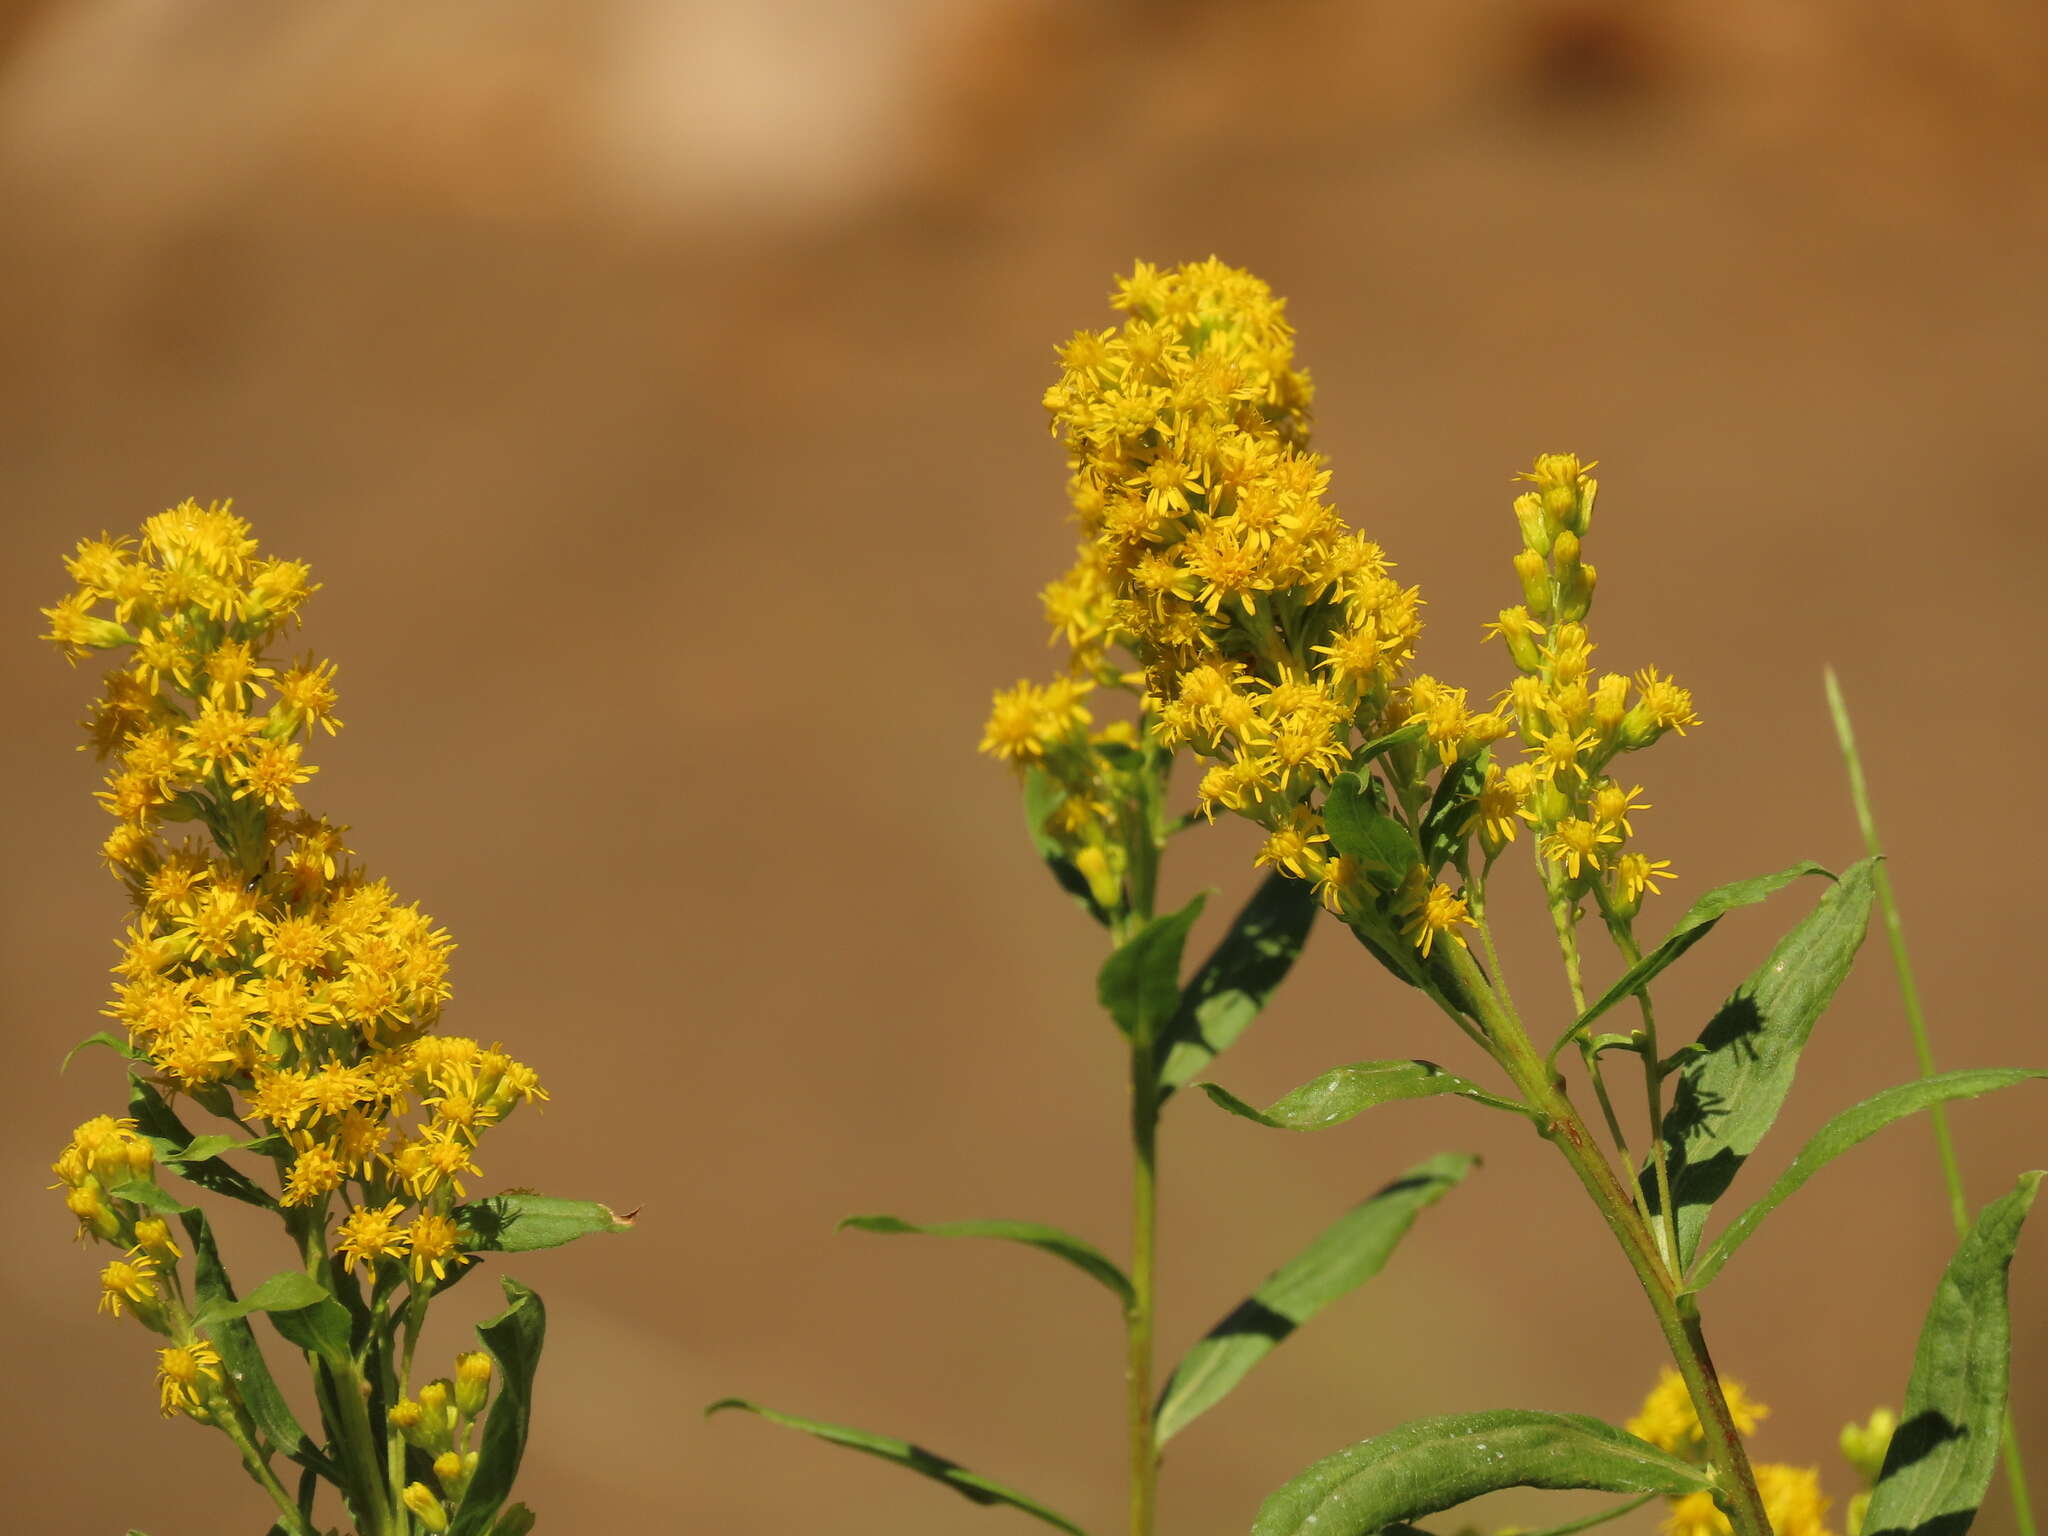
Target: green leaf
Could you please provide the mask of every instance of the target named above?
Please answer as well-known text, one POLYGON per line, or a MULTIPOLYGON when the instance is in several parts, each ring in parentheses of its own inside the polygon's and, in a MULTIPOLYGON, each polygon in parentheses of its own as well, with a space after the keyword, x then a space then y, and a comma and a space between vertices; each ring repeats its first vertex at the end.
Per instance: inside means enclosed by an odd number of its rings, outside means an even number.
POLYGON ((1376 803, 1372 790, 1356 771, 1339 775, 1332 783, 1323 804, 1324 824, 1335 850, 1354 860, 1369 879, 1383 890, 1397 889, 1422 858, 1412 834, 1376 803))
POLYGON ((1363 768, 1398 745, 1417 743, 1423 739, 1427 729, 1427 722, 1419 718, 1405 723, 1394 730, 1365 744, 1353 754, 1350 760, 1354 766, 1354 772, 1363 768))
MULTIPOLYGON (((1687 1058, 1675 1077, 1677 1091, 1662 1128, 1670 1174, 1682 1266, 1691 1264, 1709 1211, 1772 1125, 1790 1090, 1800 1054, 1816 1022, 1850 968, 1865 934, 1874 892, 1874 861, 1866 859, 1851 867, 1823 895, 1814 911, 1778 944, 1764 964, 1725 1002, 1698 1038, 1699 1052, 1687 1058)), ((1646 1176, 1642 1185, 1655 1201, 1655 1182, 1646 1176)))
POLYGON ((249 1144, 229 1135, 214 1133, 197 1136, 186 1146, 161 1154, 160 1162, 181 1166, 186 1163, 209 1161, 225 1151, 245 1148, 249 1144))
POLYGON ((347 1308, 323 1288, 318 1288, 318 1296, 296 1307, 275 1306, 263 1308, 275 1330, 289 1342, 319 1359, 337 1373, 349 1371, 353 1365, 351 1320, 347 1308))
POLYGON ((129 1179, 116 1185, 107 1192, 111 1197, 137 1205, 163 1216, 177 1215, 181 1216, 194 1208, 179 1201, 150 1179, 129 1179))
POLYGON ((1185 1354, 1163 1392, 1156 1417, 1156 1438, 1161 1445, 1228 1394, 1269 1352, 1323 1307, 1352 1291, 1379 1272, 1420 1211, 1436 1201, 1470 1172, 1478 1160, 1466 1154, 1445 1154, 1423 1161, 1346 1213, 1221 1320, 1185 1354))
POLYGON ((1368 1109, 1387 1102, 1454 1094, 1497 1108, 1523 1113, 1522 1107, 1426 1060, 1394 1060, 1356 1063, 1332 1069, 1285 1095, 1262 1112, 1213 1083, 1199 1085, 1212 1101, 1228 1112, 1272 1128, 1296 1131, 1322 1129, 1343 1123, 1368 1109))
POLYGON ((1597 1018, 1640 991, 1707 934, 1727 913, 1759 902, 1802 877, 1815 874, 1834 879, 1830 871, 1815 862, 1803 861, 1778 872, 1717 887, 1699 897, 1662 941, 1627 970, 1577 1021, 1567 1039, 1585 1029, 1597 1018))
POLYGON ((1139 1047, 1150 1047, 1174 1016, 1180 1002, 1179 969, 1189 930, 1202 911, 1207 895, 1198 895, 1179 911, 1150 919, 1138 932, 1112 952, 1098 975, 1099 1000, 1125 1034, 1139 1047))
POLYGON ((986 1478, 924 1448, 905 1441, 851 1428, 787 1415, 738 1397, 726 1397, 707 1406, 706 1415, 734 1408, 833 1443, 880 1458, 947 1485, 972 1502, 983 1506, 1004 1505, 1023 1511, 1073 1536, 1087 1536, 1079 1525, 1025 1495, 986 1478))
POLYGON ((1472 799, 1483 779, 1483 768, 1479 758, 1464 758, 1443 773, 1422 823, 1422 843, 1427 856, 1426 863, 1433 875, 1465 849, 1467 841, 1466 828, 1471 819, 1472 799))
POLYGON ((466 1251, 517 1253, 561 1246, 588 1235, 631 1230, 632 1218, 621 1218, 606 1204, 519 1192, 505 1192, 455 1207, 453 1214, 462 1233, 462 1246, 466 1251))
POLYGON ((522 1503, 516 1503, 506 1507, 499 1515, 490 1529, 490 1536, 528 1536, 537 1521, 532 1511, 522 1503))
POLYGON ((1705 1250, 1688 1281, 1688 1289, 1699 1290, 1709 1284, 1736 1249, 1746 1242, 1766 1216, 1834 1158, 1895 1121, 1938 1104, 1979 1095, 2030 1080, 2048 1078, 2048 1071, 2021 1069, 1970 1069, 1950 1072, 1888 1089, 1836 1116, 1818 1131, 1764 1197, 1739 1215, 1705 1250))
MULTIPOLYGON (((300 1465, 339 1484, 340 1472, 305 1434, 276 1385, 262 1351, 246 1319, 230 1315, 205 1327, 261 1436, 300 1465)), ((204 1213, 192 1209, 180 1215, 193 1255, 193 1304, 200 1313, 231 1308, 237 1304, 234 1290, 220 1259, 218 1248, 204 1213)))
POLYGON ((1925 1318, 1901 1415, 1863 1521, 1864 1536, 1963 1536, 1972 1522, 1992 1476, 2005 1417, 2010 1370, 2011 1326, 2008 1310, 2008 1271, 2021 1228, 2044 1174, 2037 1171, 2022 1175, 2013 1191, 1986 1206, 1945 1272, 1925 1318))
POLYGON ((1242 1035, 1293 967, 1312 928, 1319 907, 1311 884, 1279 873, 1268 876, 1238 914, 1231 927, 1182 991, 1176 1011, 1161 1032, 1159 1080, 1162 1100, 1183 1085, 1242 1035))
POLYGON ((1504 1488, 1585 1489, 1678 1497, 1710 1487, 1701 1471, 1616 1428, 1589 1417, 1518 1410, 1497 1410, 1417 1421, 1354 1446, 1308 1468, 1266 1500, 1253 1527, 1253 1536, 1364 1536, 1504 1488))
POLYGON ((302 1271, 284 1271, 269 1277, 240 1301, 218 1301, 201 1310, 194 1320, 197 1326, 208 1327, 225 1320, 244 1317, 254 1312, 296 1311, 331 1299, 330 1293, 317 1281, 302 1271))
POLYGON ((130 1062, 147 1059, 142 1053, 135 1051, 124 1037, 109 1031, 98 1031, 82 1039, 67 1052, 60 1065, 60 1074, 66 1071, 74 1058, 82 1051, 91 1046, 103 1046, 113 1050, 130 1062))
POLYGON ((1066 793, 1040 767, 1026 769, 1024 780, 1024 803, 1028 829, 1034 846, 1057 882, 1098 923, 1108 927, 1113 916, 1095 897, 1087 880, 1045 829, 1047 821, 1066 798, 1066 793))
POLYGON ((451 1521, 448 1536, 485 1536, 510 1493, 523 1456, 531 1414, 533 1381, 545 1338, 545 1309, 538 1294, 507 1276, 500 1279, 509 1306, 501 1315, 476 1327, 480 1339, 497 1363, 497 1386, 486 1417, 476 1470, 451 1521))
POLYGON ((839 1228, 889 1235, 904 1234, 995 1239, 1027 1245, 1057 1257, 1097 1280, 1115 1294, 1126 1308, 1133 1304, 1134 1292, 1123 1270, 1091 1244, 1055 1227, 1033 1223, 1001 1220, 972 1220, 933 1224, 914 1224, 892 1215, 875 1214, 850 1216, 839 1223, 839 1228))
MULTIPOLYGON (((147 1081, 131 1073, 131 1095, 128 1108, 141 1133, 152 1141, 158 1160, 172 1166, 184 1178, 212 1192, 272 1211, 277 1208, 273 1196, 216 1155, 190 1157, 194 1145, 219 1140, 215 1137, 196 1138, 160 1093, 147 1081)), ((225 1145, 235 1145, 231 1138, 225 1145)))

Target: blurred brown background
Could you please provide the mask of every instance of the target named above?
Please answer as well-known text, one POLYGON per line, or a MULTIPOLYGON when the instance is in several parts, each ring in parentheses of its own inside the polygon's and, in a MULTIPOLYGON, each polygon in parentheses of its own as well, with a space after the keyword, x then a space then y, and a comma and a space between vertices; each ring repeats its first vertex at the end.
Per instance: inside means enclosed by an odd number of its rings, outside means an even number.
MULTIPOLYGON (((1476 637, 1512 589, 1508 475, 1540 449, 1602 458, 1599 632, 1612 665, 1675 668, 1709 725, 1644 760, 1651 837, 1685 877, 1662 916, 1714 882, 1856 849, 1819 683, 1833 660, 1859 713, 1945 1065, 2042 1064, 2034 887, 2043 863, 2039 467, 2044 332, 2044 13, 2023 0, 1155 4, 1013 0, 513 0, 440 6, 18 1, 0 28, 0 419, 12 847, 0 939, 15 1097, 0 1133, 0 1296, 13 1323, 0 1444, 10 1530, 210 1536, 267 1520, 222 1442, 155 1415, 146 1338, 93 1314, 95 1256, 74 1248, 43 1168, 74 1123, 118 1101, 108 1058, 54 1064, 98 1019, 121 911, 73 728, 91 685, 30 638, 71 541, 191 496, 225 496, 325 582, 306 639, 340 661, 346 722, 312 789, 373 863, 460 939, 451 1027, 508 1042, 555 1094, 486 1149, 489 1179, 644 1207, 637 1234, 518 1260, 553 1319, 524 1491, 550 1531, 978 1532, 1029 1528, 883 1465, 699 1406, 722 1392, 912 1436, 1107 1530, 1117 1524, 1119 1368, 1112 1307, 1034 1254, 831 1234, 849 1211, 1049 1219, 1122 1249, 1119 1059, 1091 996, 1100 938, 1034 867, 1008 777, 972 752, 989 689, 1050 666, 1033 593, 1067 558, 1059 457, 1037 406, 1057 340, 1102 323, 1112 272, 1219 252, 1291 297, 1342 506, 1430 597, 1429 667, 1489 688, 1501 663, 1476 637)), ((1325 1138, 1266 1135, 1189 1099, 1168 1122, 1164 1342, 1170 1355, 1347 1204, 1427 1152, 1471 1147, 1487 1167, 1424 1219, 1382 1279, 1308 1328, 1172 1448, 1165 1529, 1242 1532, 1261 1496, 1305 1462, 1411 1415, 1506 1404, 1627 1416, 1652 1376, 1659 1343, 1624 1268, 1557 1162, 1516 1126, 1458 1104, 1397 1105, 1325 1138)), ((1894 1129, 1815 1183, 1733 1266, 1709 1306, 1723 1366, 1775 1406, 1756 1453, 1820 1466, 1844 1499, 1836 1426, 1901 1393, 1919 1317, 1952 1242, 1925 1124, 1894 1129)), ((1328 930, 1281 1001, 1216 1075, 1261 1098, 1343 1059, 1464 1049, 1328 930)), ((1883 951, 1873 947, 1821 1031, 1750 1192, 1832 1111, 1911 1072, 1883 951)), ((1956 1114, 1975 1204, 2048 1157, 2040 1092, 2021 1089, 1956 1114)), ((2034 1233, 2015 1270, 2021 1418, 2039 1482, 2048 1482, 2048 1237, 2034 1233)), ((1668 1029, 1700 1019, 1799 910, 1792 897, 1728 924, 1667 986, 1668 1029)), ((1186 842, 1171 884, 1247 889, 1249 839, 1233 828, 1186 842)), ((1489 1522, 1547 1522, 1575 1505, 1528 1493, 1481 1510, 1489 1522)), ((1533 928, 1519 948, 1523 992, 1561 1002, 1533 928)), ((1979 1529, 2012 1529, 1997 1492, 1979 1529)))

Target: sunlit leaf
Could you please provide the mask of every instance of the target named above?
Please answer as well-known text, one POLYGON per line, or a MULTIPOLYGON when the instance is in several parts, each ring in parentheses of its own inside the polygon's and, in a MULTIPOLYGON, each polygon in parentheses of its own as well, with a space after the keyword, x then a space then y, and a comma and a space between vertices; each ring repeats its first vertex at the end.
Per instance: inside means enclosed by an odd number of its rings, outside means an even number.
POLYGON ((1944 1273, 1925 1318, 1901 1414, 1863 1522, 1864 1536, 1964 1536, 1982 1503, 1995 1466, 2007 1405, 2012 1341, 2008 1302, 2009 1268, 2021 1229, 2044 1174, 2025 1173, 2013 1191, 1986 1206, 1944 1273))
POLYGON ((787 1415, 744 1399, 729 1397, 714 1402, 705 1409, 707 1415, 728 1409, 741 1410, 844 1447, 875 1456, 942 1483, 976 1504, 1010 1506, 1074 1536, 1087 1536, 1081 1526, 1023 1494, 973 1472, 948 1459, 909 1442, 856 1429, 787 1415))

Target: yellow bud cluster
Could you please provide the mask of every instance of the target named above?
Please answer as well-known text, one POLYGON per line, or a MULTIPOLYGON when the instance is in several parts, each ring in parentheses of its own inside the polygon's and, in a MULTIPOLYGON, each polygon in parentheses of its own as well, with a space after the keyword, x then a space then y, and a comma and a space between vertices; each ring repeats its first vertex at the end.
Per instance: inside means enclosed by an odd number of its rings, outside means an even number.
POLYGON ((1525 602, 1503 610, 1485 632, 1503 640, 1518 675, 1500 697, 1499 712, 1519 740, 1527 761, 1486 782, 1491 800, 1478 820, 1489 854, 1514 837, 1514 818, 1534 825, 1542 852, 1567 890, 1595 890, 1617 918, 1630 919, 1672 869, 1625 846, 1634 833, 1632 813, 1649 808, 1637 799, 1643 791, 1607 774, 1615 758, 1698 723, 1690 693, 1652 667, 1633 674, 1597 672, 1591 662, 1595 647, 1585 626, 1597 578, 1582 553, 1598 490, 1592 467, 1571 454, 1545 454, 1518 478, 1535 488, 1516 497, 1513 510, 1524 544, 1513 560, 1525 602))

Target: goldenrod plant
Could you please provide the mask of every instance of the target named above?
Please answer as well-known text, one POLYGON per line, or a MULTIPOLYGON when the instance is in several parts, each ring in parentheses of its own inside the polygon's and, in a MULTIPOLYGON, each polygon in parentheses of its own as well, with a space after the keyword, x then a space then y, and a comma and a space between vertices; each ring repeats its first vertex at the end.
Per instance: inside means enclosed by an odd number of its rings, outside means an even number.
MULTIPOLYGON (((1476 1159, 1449 1152, 1363 1186, 1361 1199, 1235 1305, 1158 1380, 1154 1334, 1160 1129, 1164 1109, 1251 1024, 1294 965, 1318 910, 1297 849, 1256 890, 1184 986, 1178 975, 1202 899, 1164 916, 1155 911, 1161 861, 1170 841, 1197 819, 1170 806, 1170 777, 1181 741, 1137 708, 1145 683, 1112 655, 1132 639, 1110 625, 1113 575, 1105 560, 1089 558, 1045 594, 1047 616, 1071 660, 1067 673, 1043 685, 1025 681, 998 696, 980 745, 1020 773, 1031 836, 1055 879, 1103 929, 1109 950, 1097 982, 1117 1068, 1128 1084, 1132 1217, 1126 1266, 1077 1236, 1036 1222, 979 1220, 918 1224, 890 1215, 853 1216, 844 1225, 871 1232, 996 1238, 1041 1249, 1101 1283, 1122 1313, 1129 1529, 1153 1530, 1161 1447, 1220 1400, 1295 1328, 1378 1273, 1418 1215, 1468 1175, 1476 1159), (1131 705, 1120 718, 1096 718, 1101 701, 1121 697, 1131 705)), ((1201 322, 1215 338, 1197 359, 1173 325, 1147 323, 1139 334, 1161 382, 1141 396, 1114 402, 1081 401, 1071 381, 1123 366, 1127 345, 1112 331, 1080 336, 1065 350, 1069 379, 1048 400, 1103 416, 1109 443, 1134 444, 1152 433, 1171 392, 1201 429, 1177 450, 1117 464, 1103 489, 1080 464, 1073 483, 1091 545, 1106 525, 1140 546, 1193 518, 1214 469, 1270 516, 1255 538, 1219 526, 1209 537, 1210 587, 1160 620, 1177 643, 1195 644, 1243 571, 1259 570, 1264 550, 1329 538, 1327 601, 1336 602, 1339 567, 1365 591, 1389 638, 1379 650, 1350 658, 1355 689, 1384 697, 1418 631, 1416 594, 1389 581, 1379 550, 1326 517, 1312 529, 1295 526, 1321 486, 1322 468, 1293 448, 1306 434, 1307 379, 1289 365, 1291 338, 1278 305, 1253 278, 1218 267, 1233 306, 1201 322)), ((711 1409, 740 1408, 939 1479, 976 1502, 1008 1504, 1070 1533, 1084 1529, 1072 1519, 915 1444, 727 1399, 711 1409)), ((1302 773, 1334 768, 1327 723, 1318 716, 1283 746, 1302 773)), ((1244 732, 1310 706, 1299 693, 1245 699, 1244 732)), ((1169 589, 1179 578, 1170 546, 1136 578, 1169 589)), ((1195 291, 1141 275, 1131 306, 1195 291)), ((1211 794, 1205 780, 1204 805, 1227 796, 1248 804, 1248 782, 1211 794)))
MULTIPOLYGON (((1215 1104, 1268 1129, 1325 1130, 1392 1101, 1447 1094, 1526 1122, 1593 1202, 1660 1329, 1670 1361, 1629 1426, 1546 1410, 1492 1410, 1411 1422, 1333 1453, 1245 1512, 1255 1536, 1369 1536, 1510 1487, 1599 1490, 1629 1497, 1574 1531, 1661 1500, 1670 1536, 1833 1536, 1819 1467, 1750 1461, 1744 1440, 1767 1410, 1723 1378, 1708 1345, 1705 1294, 1761 1223, 1835 1157, 1900 1118, 2048 1074, 2012 1068, 1925 1073, 1831 1118, 1749 1207, 1717 1223, 1714 1210, 1788 1101, 1803 1048, 1859 950, 1882 875, 1874 855, 1837 873, 1810 861, 1706 891, 1660 936, 1650 937, 1643 908, 1677 872, 1637 841, 1650 810, 1637 755, 1702 724, 1689 690, 1654 666, 1615 671, 1594 665, 1593 466, 1568 453, 1536 457, 1511 502, 1513 598, 1486 627, 1502 672, 1479 693, 1418 667, 1421 596, 1327 501, 1330 465, 1309 448, 1311 394, 1281 302, 1256 277, 1213 260, 1165 270, 1141 263, 1111 297, 1122 324, 1073 336, 1045 402, 1066 452, 1079 558, 1044 594, 1046 616, 1070 657, 1062 674, 998 693, 981 748, 1019 771, 1032 835, 1057 878, 1108 931, 1100 994, 1127 1047, 1133 1114, 1133 1230, 1129 1273, 1064 1233, 995 1222, 932 1227, 865 1217, 869 1229, 1005 1236, 1048 1249, 1104 1282, 1127 1315, 1131 1536, 1149 1536, 1161 1449, 1192 1414, 1214 1405, 1289 1328, 1377 1267, 1399 1223, 1325 1234, 1317 1263, 1287 1266, 1190 1351, 1154 1397, 1151 1299, 1158 1114, 1168 1097, 1207 1071, 1282 982, 1319 907, 1353 934, 1365 952, 1472 1060, 1454 1071, 1422 1057, 1346 1063, 1261 1109, 1206 1081, 1215 1104), (1266 881, 1205 962, 1182 980, 1182 949, 1203 903, 1155 912, 1159 864, 1170 839, 1221 814, 1255 822, 1266 881), (1817 902, 1703 1026, 1679 1032, 1658 1013, 1655 984, 1734 910, 1817 885, 1817 902), (1544 1007, 1510 989, 1493 925, 1518 883, 1555 944, 1562 983, 1544 1007), (1186 758, 1192 803, 1180 809, 1173 769, 1186 758)), ((1899 1409, 1851 1426, 1841 1441, 1858 1490, 1843 1507, 1852 1536, 1960 1536, 1986 1494, 2005 1415, 2009 1368, 2008 1268, 2039 1172, 1987 1206, 1969 1226, 1929 1309, 1899 1409)), ((1075 1522, 907 1443, 769 1414, 1074 1531, 1075 1522)), ((1423 1165, 1431 1194, 1470 1167, 1456 1156, 1423 1165)))
POLYGON ((494 1045, 436 1031, 448 995, 450 936, 355 860, 342 827, 301 804, 308 743, 339 728, 333 663, 276 655, 316 586, 305 563, 261 556, 247 524, 227 507, 184 503, 145 521, 139 538, 87 538, 66 564, 75 589, 45 612, 49 637, 72 660, 107 652, 115 658, 84 726, 109 770, 99 798, 116 822, 101 852, 132 904, 108 1015, 121 1026, 80 1043, 111 1049, 128 1068, 127 1113, 87 1119, 53 1166, 80 1237, 115 1249, 101 1276, 100 1309, 156 1334, 161 1412, 220 1430, 274 1507, 274 1534, 309 1536, 328 1529, 318 1490, 330 1484, 360 1536, 522 1536, 535 1517, 509 1498, 524 1448, 545 1317, 537 1294, 506 1277, 504 1312, 477 1327, 482 1349, 457 1355, 450 1375, 421 1380, 414 1353, 432 1303, 493 1254, 549 1247, 626 1225, 602 1205, 517 1192, 470 1198, 481 1138, 517 1108, 546 1097, 535 1072, 494 1045), (279 1221, 299 1263, 238 1292, 206 1211, 209 1200, 239 1201, 279 1221), (303 1360, 320 1423, 303 1427, 271 1369, 279 1342, 303 1360), (266 1348, 252 1324, 260 1313, 278 1337, 266 1348))

